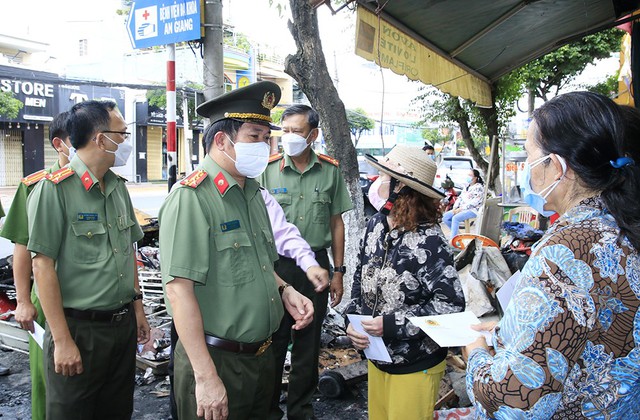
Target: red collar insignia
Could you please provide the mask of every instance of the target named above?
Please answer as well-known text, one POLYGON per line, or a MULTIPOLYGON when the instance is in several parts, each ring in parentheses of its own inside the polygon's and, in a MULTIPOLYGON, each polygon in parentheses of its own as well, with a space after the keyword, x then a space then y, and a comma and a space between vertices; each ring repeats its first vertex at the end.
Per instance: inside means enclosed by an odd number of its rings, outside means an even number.
POLYGON ((81 176, 81 181, 87 192, 94 184, 94 183, 91 176, 88 171, 84 171, 86 172, 81 176))
POLYGON ((224 194, 229 187, 229 184, 222 172, 219 172, 214 179, 214 182, 216 187, 221 195, 224 194))

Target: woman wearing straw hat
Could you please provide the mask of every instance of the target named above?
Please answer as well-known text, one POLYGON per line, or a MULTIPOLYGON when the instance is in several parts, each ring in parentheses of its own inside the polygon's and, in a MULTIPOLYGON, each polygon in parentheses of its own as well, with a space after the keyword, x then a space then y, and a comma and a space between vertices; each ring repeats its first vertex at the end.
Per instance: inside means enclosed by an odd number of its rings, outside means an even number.
MULTIPOLYGON (((350 302, 345 310, 346 314, 370 315, 373 319, 361 322, 364 329, 371 336, 382 337, 393 362, 368 361, 368 387, 369 419, 420 419, 432 417, 441 379, 445 369, 446 348, 441 348, 417 327, 408 321, 408 317, 461 312, 465 306, 461 284, 453 264, 452 251, 439 225, 439 201, 443 195, 432 187, 437 165, 419 149, 397 145, 386 157, 379 160, 367 155, 367 159, 382 173, 370 188, 369 199, 381 211, 370 219, 361 247, 359 262, 355 271, 350 302)), ((348 325, 347 333, 356 349, 365 349, 369 344, 368 336, 356 332, 352 325, 348 325)))

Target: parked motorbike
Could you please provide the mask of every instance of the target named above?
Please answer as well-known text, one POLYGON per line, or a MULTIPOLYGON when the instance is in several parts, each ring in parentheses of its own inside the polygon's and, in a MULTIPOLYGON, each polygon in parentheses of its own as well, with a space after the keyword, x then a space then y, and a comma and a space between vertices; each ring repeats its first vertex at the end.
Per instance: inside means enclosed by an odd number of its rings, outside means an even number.
POLYGON ((456 200, 457 200, 459 193, 456 189, 454 184, 452 180, 449 176, 446 176, 445 181, 441 182, 441 186, 444 191, 445 197, 441 201, 442 209, 441 209, 443 213, 447 211, 452 210, 456 200))

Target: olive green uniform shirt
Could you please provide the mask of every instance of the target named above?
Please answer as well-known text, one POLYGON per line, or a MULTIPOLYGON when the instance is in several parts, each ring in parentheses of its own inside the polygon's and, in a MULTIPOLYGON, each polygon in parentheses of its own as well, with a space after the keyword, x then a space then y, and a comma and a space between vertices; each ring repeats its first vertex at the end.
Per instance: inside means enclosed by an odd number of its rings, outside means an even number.
MULTIPOLYGON (((205 333, 221 338, 248 343, 263 341, 278 329, 283 313, 283 306, 278 292, 274 274, 273 263, 278 259, 268 214, 257 182, 251 178, 246 180, 244 189, 210 157, 206 156, 200 168, 183 182, 189 183, 196 176, 204 177, 200 170, 207 172, 205 178, 200 178, 200 184, 180 185, 172 191, 163 204, 159 213, 160 233, 161 268, 164 286, 176 277, 188 279, 195 283, 195 293, 203 319, 205 333)), ((169 311, 172 314, 169 302, 165 297, 169 311)))
POLYGON ((63 307, 84 310, 112 310, 131 302, 136 293, 134 286, 134 256, 133 243, 143 238, 143 233, 136 219, 124 179, 109 171, 104 175, 105 193, 101 191, 97 178, 91 173, 81 159, 76 155, 67 167, 76 172, 56 184, 52 180, 58 172, 38 184, 27 200, 29 232, 28 250, 50 257, 56 261, 56 270, 61 292, 63 307))
MULTIPOLYGON (((10 208, 6 217, 4 225, 0 234, 3 237, 15 243, 27 246, 29 237, 28 234, 27 207, 27 198, 38 183, 28 185, 21 181, 18 187, 10 208)), ((58 161, 46 171, 50 173, 60 169, 58 161)))
POLYGON ((284 210, 288 222, 296 225, 300 231, 301 235, 309 244, 314 251, 331 247, 331 240, 330 217, 351 210, 352 204, 342 174, 338 166, 326 161, 319 159, 315 152, 311 150, 310 162, 305 170, 301 173, 288 155, 270 163, 260 178, 261 184, 268 189, 284 210))

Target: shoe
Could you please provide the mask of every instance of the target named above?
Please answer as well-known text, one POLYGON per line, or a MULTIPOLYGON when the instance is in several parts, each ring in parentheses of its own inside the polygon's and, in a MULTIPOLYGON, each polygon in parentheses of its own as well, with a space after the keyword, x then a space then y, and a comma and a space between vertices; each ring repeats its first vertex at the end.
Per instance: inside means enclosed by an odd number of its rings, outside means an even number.
POLYGON ((0 376, 5 376, 9 374, 10 373, 10 369, 9 368, 2 365, 0 365, 0 376))

